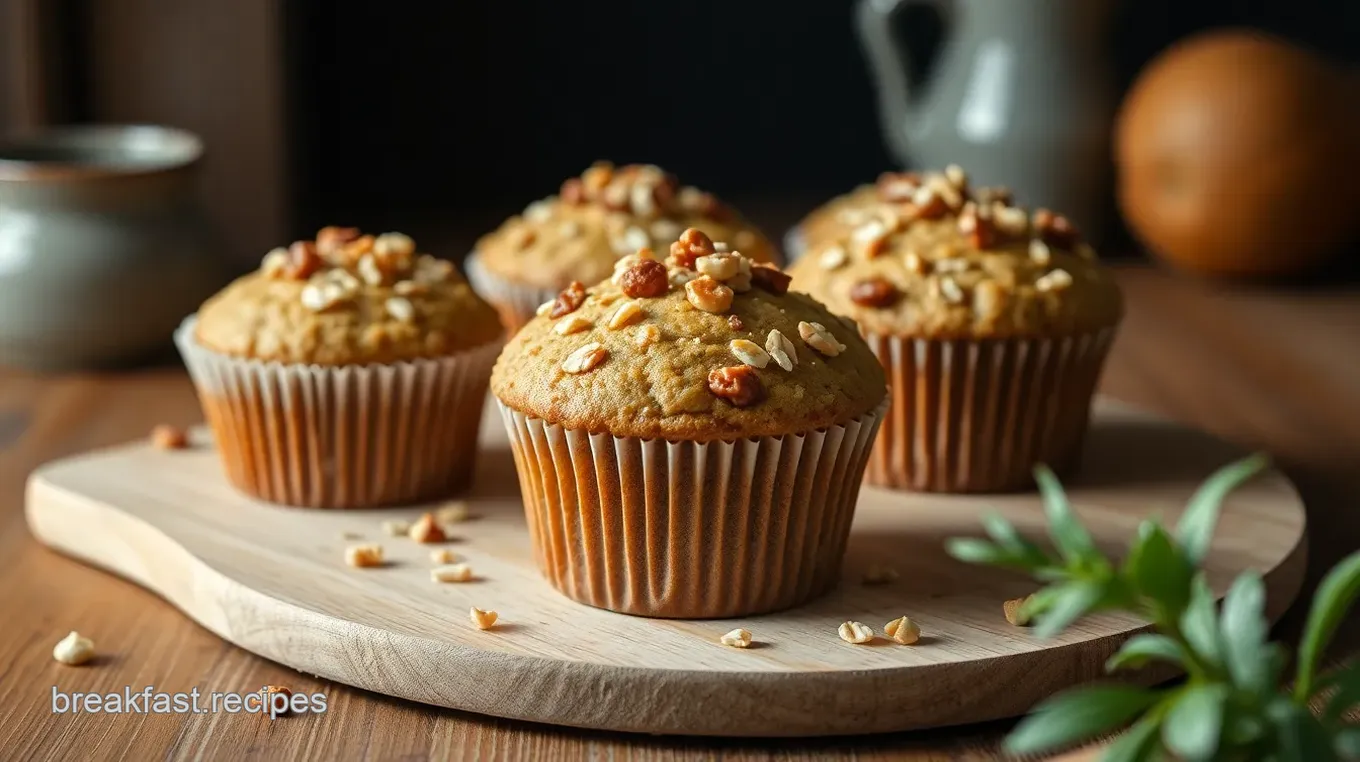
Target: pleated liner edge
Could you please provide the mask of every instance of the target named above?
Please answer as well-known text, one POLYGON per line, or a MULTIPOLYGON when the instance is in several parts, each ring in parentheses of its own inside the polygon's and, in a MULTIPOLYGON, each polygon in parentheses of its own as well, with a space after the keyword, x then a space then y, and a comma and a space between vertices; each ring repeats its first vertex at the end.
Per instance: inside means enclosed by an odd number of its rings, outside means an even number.
POLYGON ((537 308, 545 302, 555 299, 561 289, 546 289, 512 283, 493 274, 481 265, 478 253, 474 252, 465 259, 464 269, 472 288, 496 308, 508 333, 512 335, 536 315, 537 308))

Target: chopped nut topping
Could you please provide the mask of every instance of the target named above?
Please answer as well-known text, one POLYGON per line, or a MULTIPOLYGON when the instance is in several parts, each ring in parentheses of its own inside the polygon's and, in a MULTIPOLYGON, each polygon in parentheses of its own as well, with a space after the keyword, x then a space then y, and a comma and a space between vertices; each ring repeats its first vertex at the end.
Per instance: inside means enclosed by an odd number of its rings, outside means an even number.
POLYGON ((373 252, 379 261, 394 259, 408 259, 415 254, 415 241, 409 236, 399 232, 388 232, 377 236, 373 243, 373 252))
POLYGON ((689 269, 694 269, 697 258, 713 254, 715 250, 711 238, 701 231, 695 228, 688 228, 681 235, 670 247, 670 255, 676 261, 677 265, 689 269))
POLYGON ((916 643, 920 637, 920 627, 908 617, 902 616, 886 624, 884 628, 885 635, 901 644, 908 645, 916 643))
POLYGON ((403 280, 395 282, 393 289, 396 294, 402 296, 416 296, 425 294, 429 292, 428 285, 409 280, 403 280))
POLYGON ((1000 237, 990 214, 989 207, 980 207, 972 202, 968 202, 958 216, 957 225, 959 232, 967 237, 970 246, 979 250, 992 249, 999 241, 1000 237))
POLYGON ((608 352, 599 342, 591 342, 577 349, 566 358, 562 364, 562 370, 571 374, 582 374, 588 372, 603 363, 608 356, 608 352))
POLYGON ((356 240, 361 236, 359 228, 349 227, 328 226, 323 228, 316 234, 315 247, 322 255, 331 256, 337 254, 344 245, 356 240))
POLYGON ((1049 246, 1065 250, 1071 250, 1080 238, 1078 231, 1069 219, 1062 215, 1055 214, 1049 210, 1040 208, 1033 213, 1032 222, 1036 235, 1044 241, 1049 246))
POLYGON ((450 564, 457 560, 457 556, 452 551, 446 548, 437 548, 430 551, 429 557, 432 563, 441 565, 450 564))
POLYGON ((422 255, 416 259, 413 275, 413 280, 420 283, 432 284, 445 282, 453 275, 454 269, 452 263, 427 255, 422 255))
POLYGON ((188 438, 186 433, 177 427, 167 424, 160 424, 153 428, 150 436, 152 444, 158 450, 174 450, 183 449, 188 446, 188 438))
POLYGON ((630 325, 643 317, 643 311, 638 302, 629 300, 621 303, 609 320, 607 324, 610 330, 617 330, 630 325))
POLYGON ((765 397, 764 389, 754 369, 748 365, 714 368, 708 375, 708 388, 714 395, 727 400, 735 407, 747 407, 760 403, 765 397))
POLYGON ((268 278, 275 279, 290 277, 286 274, 289 268, 290 260, 289 249, 280 247, 270 250, 261 261, 260 271, 268 278))
POLYGON ((383 550, 380 545, 372 544, 351 546, 346 549, 346 561, 351 567, 362 568, 378 567, 383 565, 383 550))
POLYGON ((381 527, 384 532, 391 536, 406 536, 410 530, 411 522, 402 520, 386 520, 381 523, 381 527))
POLYGON ((465 563, 454 564, 436 567, 430 571, 432 581, 442 583, 458 583, 472 581, 473 575, 471 567, 465 563))
POLYGON ((884 201, 891 202, 909 202, 920 185, 920 175, 916 173, 902 173, 884 172, 878 179, 876 187, 879 198, 884 201))
POLYGON ((554 319, 573 312, 578 309, 585 300, 586 295, 585 286, 578 281, 572 281, 567 288, 561 291, 549 311, 548 316, 554 319))
POLYGON ((660 340, 661 336, 660 331, 655 325, 647 324, 640 327, 636 337, 635 342, 639 347, 645 349, 660 340))
POLYGON ((738 254, 726 253, 717 253, 710 255, 698 257, 695 261, 695 268, 701 275, 705 275, 719 281, 726 281, 737 275, 740 269, 740 263, 744 258, 738 254))
POLYGON ((964 293, 962 289, 954 279, 950 277, 942 277, 939 282, 939 290, 941 295, 945 301, 951 304, 956 304, 961 303, 964 299, 964 293))
POLYGON ((926 187, 931 188, 950 210, 959 209, 964 202, 964 198, 960 191, 962 189, 940 174, 931 174, 926 177, 926 187))
POLYGON ((1013 195, 1010 189, 1003 186, 990 186, 976 189, 973 194, 978 202, 986 204, 996 203, 1008 206, 1013 202, 1013 195))
POLYGON ((1008 600, 1003 603, 1003 613, 1007 622, 1013 626, 1024 627, 1031 625, 1030 617, 1025 614, 1023 608, 1030 600, 1033 596, 1027 596, 1023 598, 1008 600))
POLYGON ((584 184, 580 178, 568 178, 562 185, 559 192, 559 196, 563 202, 572 205, 578 205, 586 202, 586 192, 584 184))
POLYGON ((818 261, 821 268, 827 270, 834 270, 844 265, 847 260, 847 255, 844 248, 838 246, 834 246, 825 250, 820 256, 818 261))
POLYGON ((726 242, 720 241, 714 241, 713 245, 715 254, 731 253, 731 247, 726 242))
POLYGON ((595 163, 581 174, 581 179, 586 190, 592 192, 599 192, 609 185, 614 176, 613 164, 601 161, 595 163))
POLYGON ((553 309, 557 302, 555 299, 544 302, 537 307, 535 312, 537 316, 543 316, 548 314, 553 309))
POLYGON ((970 261, 963 257, 951 257, 937 260, 934 264, 934 270, 939 273, 958 273, 967 271, 971 265, 970 261))
POLYGON ((619 279, 619 285, 626 295, 633 298, 654 298, 664 295, 669 289, 670 285, 666 266, 657 261, 645 259, 623 271, 619 279))
POLYGON ((751 270, 751 281, 752 285, 777 296, 787 294, 792 277, 774 267, 762 265, 752 265, 751 270))
POLYGON ((1055 269, 1036 280, 1034 285, 1037 290, 1041 292, 1054 291, 1060 291, 1070 286, 1073 282, 1072 276, 1067 271, 1060 269, 1055 269))
POLYGON ((800 336, 808 345, 822 354, 831 357, 837 356, 846 349, 845 345, 840 343, 821 323, 800 321, 798 328, 800 336))
POLYGON ((474 626, 481 630, 489 630, 495 625, 498 618, 497 611, 485 611, 475 607, 470 608, 470 619, 474 626))
POLYGON ((744 331, 745 327, 744 323, 738 315, 730 314, 728 317, 728 323, 731 330, 736 331, 744 331))
POLYGON ((438 521, 445 524, 452 523, 460 523, 471 519, 471 514, 468 505, 462 501, 454 501, 447 505, 436 510, 435 515, 438 521))
POLYGON ((409 528, 408 537, 418 543, 434 543, 447 541, 447 537, 432 512, 426 512, 409 528))
POLYGON ((964 170, 959 166, 955 164, 949 164, 944 171, 944 176, 953 187, 962 191, 967 185, 967 176, 964 170))
POLYGON ((308 241, 296 241, 288 248, 288 262, 282 273, 288 278, 296 280, 306 280, 325 264, 318 254, 318 245, 308 241))
POLYGON ((682 287, 689 282, 699 276, 694 271, 678 267, 669 271, 668 281, 671 286, 682 287))
POLYGON ((371 255, 364 255, 359 260, 356 268, 362 280, 369 285, 374 286, 382 285, 385 279, 384 273, 378 268, 375 258, 371 255))
POLYGON ((838 634, 841 639, 852 644, 864 644, 874 640, 874 633, 872 629, 862 623, 855 621, 846 621, 839 626, 838 630, 838 634))
POLYGON ((591 327, 591 321, 576 314, 571 314, 559 320, 554 326, 553 331, 559 335, 568 335, 582 331, 591 327))
POLYGON ((868 585, 878 585, 887 584, 895 581, 899 578, 899 574, 896 569, 880 564, 874 564, 867 569, 864 573, 862 579, 863 584, 868 585))
POLYGON ((686 296, 688 302, 696 308, 709 313, 721 313, 730 308, 734 295, 734 290, 706 275, 693 279, 685 284, 686 296))
POLYGON ((877 308, 882 308, 890 306, 896 302, 899 297, 899 292, 893 284, 880 277, 874 277, 857 282, 852 287, 850 293, 851 301, 861 306, 877 308))
POLYGON ((904 255, 903 262, 905 267, 908 271, 919 275, 925 273, 926 269, 926 264, 924 259, 915 251, 907 251, 904 255))
POLYGON ((1028 232, 1029 219, 1025 211, 1019 208, 1006 206, 1001 204, 993 204, 991 208, 993 221, 998 231, 1009 238, 1021 238, 1028 232))
POLYGON ((772 329, 768 334, 765 348, 773 360, 785 371, 791 371, 797 363, 796 349, 792 343, 783 333, 776 329, 772 329))
POLYGON ((949 205, 939 193, 938 185, 928 184, 918 189, 913 196, 911 203, 915 210, 915 217, 919 219, 936 219, 945 215, 949 210, 949 205))
POLYGON ((310 282, 302 289, 300 298, 303 305, 313 311, 320 312, 347 301, 350 296, 343 287, 336 282, 310 282))
POLYGON ((553 209, 550 202, 543 200, 538 200, 529 204, 525 209, 522 216, 528 221, 536 223, 544 223, 553 217, 553 209))
POLYGON ((409 299, 399 296, 395 296, 386 299, 384 303, 384 307, 387 314, 399 321, 405 323, 410 323, 414 322, 416 314, 415 308, 413 304, 409 299))
POLYGON ((736 339, 729 342, 729 347, 735 357, 744 364, 757 368, 765 368, 771 359, 770 355, 756 343, 745 339, 736 339))
POLYGON ((66 665, 75 666, 83 665, 91 660, 95 654, 93 641, 72 630, 68 635, 57 643, 53 649, 53 658, 57 661, 66 665))
POLYGON ((1040 239, 1037 238, 1030 241, 1029 250, 1029 255, 1032 261, 1039 265, 1044 266, 1048 265, 1051 260, 1051 251, 1048 245, 1040 239))
POLYGON ((330 255, 331 260, 337 265, 345 267, 353 267, 361 256, 372 251, 375 237, 371 235, 362 235, 344 244, 336 251, 330 255))
POLYGON ((739 628, 730 631, 719 638, 719 642, 723 645, 738 648, 745 648, 749 647, 752 641, 752 636, 750 632, 744 629, 739 628))

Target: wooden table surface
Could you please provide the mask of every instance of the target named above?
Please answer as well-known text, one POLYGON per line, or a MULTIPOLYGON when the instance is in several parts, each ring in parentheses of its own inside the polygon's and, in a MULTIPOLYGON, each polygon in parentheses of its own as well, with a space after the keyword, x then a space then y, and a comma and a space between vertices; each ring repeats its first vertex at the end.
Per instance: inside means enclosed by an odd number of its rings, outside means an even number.
MULTIPOLYGON (((435 757, 488 758, 787 759, 831 755, 868 759, 959 759, 988 757, 1006 723, 922 733, 814 741, 741 741, 631 736, 537 726, 429 708, 314 679, 226 644, 147 591, 41 548, 28 534, 21 512, 25 479, 34 467, 48 460, 143 436, 155 423, 192 424, 202 420, 183 370, 166 368, 115 373, 47 376, 0 370, 0 645, 0 756, 15 758, 245 758, 402 759, 435 757), (146 715, 53 714, 51 707, 53 685, 64 691, 110 691, 151 686, 164 691, 254 691, 265 683, 328 694, 328 712, 270 720, 248 714, 146 715), (51 660, 52 645, 73 628, 94 639, 103 657, 93 666, 69 669, 51 660)), ((1309 509, 1311 553, 1308 592, 1321 572, 1360 542, 1360 286, 1314 287, 1269 291, 1209 286, 1131 265, 1119 271, 1131 305, 1102 386, 1107 394, 1160 411, 1242 444, 1272 451, 1300 487, 1309 509)), ((1338 651, 1360 650, 1360 632, 1353 617, 1341 634, 1338 651)), ((1286 637, 1297 629, 1303 606, 1296 605, 1279 629, 1286 637)))

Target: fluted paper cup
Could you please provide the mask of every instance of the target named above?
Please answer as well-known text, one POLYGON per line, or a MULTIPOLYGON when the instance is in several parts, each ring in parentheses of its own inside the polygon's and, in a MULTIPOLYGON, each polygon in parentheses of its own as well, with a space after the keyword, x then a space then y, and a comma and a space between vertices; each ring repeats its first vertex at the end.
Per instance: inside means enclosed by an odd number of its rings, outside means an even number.
POLYGON ((384 364, 333 367, 260 361, 226 356, 199 345, 194 336, 195 317, 188 318, 174 336, 195 385, 229 481, 244 493, 272 503, 311 508, 367 508, 397 505, 441 497, 464 487, 470 479, 490 372, 501 347, 499 340, 449 357, 384 364))
POLYGON ((481 264, 478 253, 474 252, 465 259, 464 270, 472 288, 496 308, 509 335, 513 335, 535 316, 539 306, 556 298, 562 289, 547 289, 510 282, 490 272, 481 264))
POLYGON ((865 465, 887 401, 876 410, 842 425, 795 435, 703 443, 647 440, 563 428, 501 405, 516 463, 536 560, 545 576, 560 592, 581 603, 626 614, 672 618, 719 618, 758 614, 793 607, 825 592, 837 582, 865 465))
POLYGON ((870 334, 864 336, 888 374, 892 404, 886 416, 868 466, 867 480, 874 485, 930 492, 1002 492, 1032 487, 1034 466, 1042 462, 1061 474, 1077 464, 1099 375, 1116 332, 1114 326, 1103 331, 1055 339, 957 340, 908 339, 870 334))

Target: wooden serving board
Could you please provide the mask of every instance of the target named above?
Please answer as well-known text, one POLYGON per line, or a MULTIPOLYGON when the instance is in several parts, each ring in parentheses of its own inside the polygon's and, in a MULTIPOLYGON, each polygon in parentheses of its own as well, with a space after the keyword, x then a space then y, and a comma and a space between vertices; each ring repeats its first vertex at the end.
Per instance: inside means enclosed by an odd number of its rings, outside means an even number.
MULTIPOLYGON (((755 736, 851 734, 950 725, 1017 715, 1057 690, 1100 676, 1102 663, 1141 623, 1122 616, 1090 617, 1056 640, 1042 641, 1004 621, 1001 602, 1034 591, 1026 579, 953 561, 941 550, 944 537, 977 533, 979 513, 996 508, 1031 536, 1041 537, 1043 524, 1037 496, 932 496, 863 490, 840 588, 810 605, 780 614, 721 621, 650 620, 614 614, 573 603, 547 586, 534 566, 503 426, 488 407, 478 477, 468 501, 477 518, 459 525, 450 549, 470 562, 479 578, 464 584, 433 584, 428 573, 430 547, 382 534, 381 519, 418 517, 422 507, 357 512, 301 510, 259 504, 236 493, 224 482, 206 433, 197 431, 190 450, 163 452, 140 443, 48 464, 30 479, 26 515, 40 541, 154 590, 205 627, 247 650, 315 675, 406 699, 487 714, 571 726, 655 733, 755 736), (839 641, 836 626, 850 618, 875 628, 905 613, 919 622, 925 637, 910 648, 880 638, 869 646, 839 641), (391 563, 380 569, 353 569, 343 561, 349 534, 382 544, 391 563), (860 575, 874 563, 895 567, 901 578, 888 586, 864 586, 860 575), (757 643, 747 651, 721 646, 717 637, 735 627, 750 629, 757 643), (489 632, 469 625, 469 606, 498 610, 501 624, 489 632)), ((1069 485, 1078 510, 1106 550, 1118 552, 1144 516, 1160 514, 1172 522, 1201 478, 1241 453, 1207 436, 1107 401, 1098 402, 1081 474, 1069 485)), ((1220 593, 1236 573, 1253 566, 1266 574, 1269 613, 1278 619, 1298 592, 1305 566, 1305 515, 1297 492, 1281 474, 1272 471, 1230 496, 1206 567, 1220 593)))

